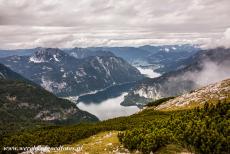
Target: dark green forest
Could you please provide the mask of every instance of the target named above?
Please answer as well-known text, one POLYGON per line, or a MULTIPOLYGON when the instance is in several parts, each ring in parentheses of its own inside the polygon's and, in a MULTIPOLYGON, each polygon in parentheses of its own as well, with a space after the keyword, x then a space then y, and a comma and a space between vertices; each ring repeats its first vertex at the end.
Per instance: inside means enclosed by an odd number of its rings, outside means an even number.
POLYGON ((133 150, 137 149, 147 154, 151 152, 156 152, 159 148, 168 144, 178 144, 196 153, 201 153, 206 154, 210 153, 217 154, 226 154, 230 153, 230 103, 219 103, 216 105, 209 105, 207 102, 202 109, 198 108, 178 113, 173 113, 168 120, 163 120, 158 123, 152 122, 150 121, 136 128, 123 132, 118 135, 120 140, 129 150, 133 150))
POLYGON ((70 124, 77 123, 81 121, 98 121, 98 119, 93 115, 81 110, 77 108, 75 104, 67 100, 61 99, 57 97, 51 93, 36 85, 28 84, 24 82, 17 80, 10 80, 0 79, 0 135, 5 134, 11 132, 20 131, 24 129, 33 128, 39 128, 43 126, 61 124, 70 124), (60 120, 44 121, 39 118, 33 118, 38 115, 40 111, 49 111, 50 114, 55 113, 60 113, 60 120), (65 111, 71 109, 76 110, 76 113, 65 113, 65 111))

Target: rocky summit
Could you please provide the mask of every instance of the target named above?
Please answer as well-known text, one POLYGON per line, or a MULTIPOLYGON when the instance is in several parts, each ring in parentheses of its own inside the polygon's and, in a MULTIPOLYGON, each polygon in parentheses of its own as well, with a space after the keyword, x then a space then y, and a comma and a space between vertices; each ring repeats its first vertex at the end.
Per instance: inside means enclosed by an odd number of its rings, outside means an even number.
POLYGON ((230 100, 230 79, 227 79, 220 82, 215 83, 193 91, 194 92, 184 94, 173 99, 171 99, 160 105, 155 108, 158 110, 169 110, 186 109, 195 107, 200 106, 202 106, 207 102, 215 104, 219 102, 230 100))

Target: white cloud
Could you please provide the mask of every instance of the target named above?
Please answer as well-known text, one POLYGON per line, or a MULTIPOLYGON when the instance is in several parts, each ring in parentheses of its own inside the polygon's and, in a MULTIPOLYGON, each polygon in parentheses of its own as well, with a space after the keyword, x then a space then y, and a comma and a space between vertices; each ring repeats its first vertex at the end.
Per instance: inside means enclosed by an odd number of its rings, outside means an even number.
POLYGON ((222 80, 226 79, 230 77, 230 71, 229 62, 224 62, 220 64, 210 61, 204 61, 203 64, 202 70, 197 72, 189 72, 186 74, 185 75, 188 80, 191 80, 199 86, 199 87, 206 86, 206 85, 221 81, 222 80))
POLYGON ((212 48, 221 47, 230 48, 230 28, 227 28, 223 34, 223 36, 219 39, 212 38, 208 40, 205 42, 204 41, 203 48, 212 48))
POLYGON ((14 48, 53 45, 57 47, 87 46, 110 45, 115 45, 119 46, 128 45, 136 45, 164 43, 187 43, 220 38, 221 34, 226 28, 230 26, 230 0, 192 0, 188 1, 182 0, 117 0, 70 0, 66 1, 54 0, 0 0, 0 48, 14 48))

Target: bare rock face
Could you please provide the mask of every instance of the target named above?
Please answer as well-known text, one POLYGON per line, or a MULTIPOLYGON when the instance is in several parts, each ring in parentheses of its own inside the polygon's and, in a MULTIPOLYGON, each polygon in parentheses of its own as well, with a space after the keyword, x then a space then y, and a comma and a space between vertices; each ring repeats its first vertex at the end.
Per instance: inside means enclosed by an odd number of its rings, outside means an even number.
POLYGON ((230 79, 228 79, 217 83, 208 85, 208 86, 198 89, 190 93, 185 94, 177 97, 166 102, 156 107, 157 110, 166 110, 181 109, 185 109, 204 105, 205 102, 215 103, 230 99, 230 79))

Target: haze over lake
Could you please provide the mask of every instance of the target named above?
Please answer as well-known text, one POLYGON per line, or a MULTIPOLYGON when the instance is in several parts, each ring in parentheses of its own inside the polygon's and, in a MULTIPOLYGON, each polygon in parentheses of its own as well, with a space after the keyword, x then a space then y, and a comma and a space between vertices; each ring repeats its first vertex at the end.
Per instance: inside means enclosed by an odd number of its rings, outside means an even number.
POLYGON ((140 72, 142 74, 146 76, 146 77, 153 78, 159 77, 161 74, 156 72, 154 72, 154 70, 150 68, 146 68, 138 67, 137 68, 140 72))
MULTIPOLYGON (((124 116, 128 116, 133 114, 139 111, 140 109, 136 106, 124 106, 120 105, 124 100, 125 97, 132 88, 135 87, 135 83, 129 83, 121 85, 117 85, 103 91, 100 91, 94 94, 90 94, 83 96, 79 97, 77 105, 81 110, 84 110, 91 113, 92 114, 96 115, 100 120, 105 120, 117 117, 124 116)), ((154 72, 154 69, 150 68, 152 67, 138 67, 137 68, 141 73, 147 77, 151 78, 155 78, 160 76, 161 74, 154 72)))
POLYGON ((98 104, 91 102, 93 103, 87 103, 87 104, 83 102, 80 102, 76 105, 82 110, 84 110, 89 112, 95 115, 101 120, 105 120, 110 119, 115 117, 126 116, 133 114, 139 111, 139 108, 136 106, 128 106, 130 107, 121 106, 120 104, 124 99, 124 98, 128 93, 124 92, 126 93, 123 93, 117 97, 109 99, 103 101, 98 104))

